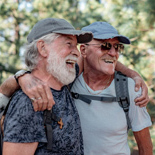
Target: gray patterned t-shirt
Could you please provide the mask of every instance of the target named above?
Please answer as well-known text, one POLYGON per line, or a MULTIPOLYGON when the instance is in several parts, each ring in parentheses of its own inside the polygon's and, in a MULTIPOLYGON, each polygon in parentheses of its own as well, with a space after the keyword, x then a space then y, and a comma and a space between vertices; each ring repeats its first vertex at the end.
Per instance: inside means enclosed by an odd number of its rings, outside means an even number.
POLYGON ((53 107, 53 111, 57 117, 62 118, 63 124, 64 124, 61 130, 58 123, 54 121, 52 123, 53 133, 53 138, 52 151, 48 151, 46 148, 47 140, 43 120, 43 112, 34 112, 32 104, 29 98, 24 94, 22 90, 17 91, 13 97, 10 103, 7 113, 5 117, 4 126, 4 141, 19 143, 39 142, 39 144, 35 154, 44 155, 83 155, 83 144, 82 135, 79 116, 73 100, 67 86, 65 86, 59 91, 51 89, 56 104, 53 107))

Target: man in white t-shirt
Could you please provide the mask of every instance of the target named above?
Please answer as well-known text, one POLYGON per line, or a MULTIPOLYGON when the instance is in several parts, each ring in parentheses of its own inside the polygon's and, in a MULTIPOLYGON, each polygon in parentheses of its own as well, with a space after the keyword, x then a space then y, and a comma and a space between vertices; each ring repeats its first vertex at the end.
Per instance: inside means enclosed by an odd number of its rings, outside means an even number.
MULTIPOLYGON (((80 46, 81 53, 84 59, 84 70, 82 74, 77 78, 72 87, 71 91, 76 93, 88 95, 109 97, 116 96, 114 79, 115 67, 121 51, 123 50, 124 46, 123 44, 130 44, 130 40, 126 37, 118 34, 117 30, 109 24, 105 22, 96 22, 81 29, 89 32, 90 30, 93 34, 93 40, 86 44, 80 46)), ((109 102, 109 103, 100 101, 92 100, 90 104, 86 103, 79 99, 75 99, 75 103, 80 117, 82 128, 83 137, 84 143, 84 155, 130 155, 130 150, 127 141, 128 136, 127 129, 127 122, 126 118, 125 113, 122 108, 119 106, 118 102, 109 102)), ((128 82, 128 86, 130 98, 129 118, 130 118, 132 128, 139 150, 139 155, 152 155, 152 144, 149 131, 149 126, 151 126, 151 122, 149 114, 147 112, 146 107, 141 108, 135 105, 134 99, 142 94, 140 89, 137 93, 134 89, 135 85, 133 80, 129 78, 128 82)))

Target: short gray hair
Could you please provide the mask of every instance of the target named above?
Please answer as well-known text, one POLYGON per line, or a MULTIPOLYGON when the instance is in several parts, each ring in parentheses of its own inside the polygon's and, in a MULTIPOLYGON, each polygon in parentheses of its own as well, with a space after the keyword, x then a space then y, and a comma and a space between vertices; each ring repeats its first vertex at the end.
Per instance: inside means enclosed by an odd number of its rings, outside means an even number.
POLYGON ((29 69, 30 70, 31 70, 35 69, 37 64, 38 64, 39 58, 39 53, 37 47, 37 43, 39 40, 43 40, 45 43, 49 44, 53 42, 54 40, 60 36, 60 34, 53 33, 49 33, 51 34, 48 34, 36 40, 35 40, 32 42, 25 45, 25 63, 29 69))

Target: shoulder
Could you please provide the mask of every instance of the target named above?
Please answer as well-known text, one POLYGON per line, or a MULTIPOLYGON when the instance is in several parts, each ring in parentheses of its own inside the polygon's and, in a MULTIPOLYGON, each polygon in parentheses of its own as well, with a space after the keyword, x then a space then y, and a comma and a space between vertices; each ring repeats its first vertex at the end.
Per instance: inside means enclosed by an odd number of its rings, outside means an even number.
POLYGON ((19 123, 19 122, 23 121, 23 123, 26 122, 31 121, 33 119, 35 121, 37 121, 38 116, 41 120, 42 114, 44 112, 37 113, 34 111, 32 103, 28 96, 21 90, 17 90, 19 91, 16 91, 14 95, 12 97, 6 113, 5 120, 15 121, 19 123))
POLYGON ((12 103, 17 102, 17 103, 22 101, 25 100, 29 100, 30 101, 29 97, 20 89, 19 90, 15 92, 11 98, 10 102, 12 103))
POLYGON ((141 88, 140 87, 139 91, 136 92, 135 89, 135 81, 133 79, 129 78, 128 79, 128 88, 130 97, 133 97, 135 100, 135 98, 140 96, 142 92, 141 88))
POLYGON ((44 129, 43 122, 43 112, 35 112, 33 109, 33 107, 31 101, 28 96, 25 95, 22 90, 18 90, 13 96, 10 102, 4 121, 4 141, 15 142, 34 142, 44 138, 45 141, 44 129))
POLYGON ((139 97, 141 94, 141 88, 137 93, 135 90, 135 83, 133 79, 129 78, 128 79, 128 87, 130 99, 130 102, 129 115, 132 127, 132 130, 135 131, 139 131, 147 127, 151 126, 151 122, 150 117, 147 111, 146 107, 142 107, 142 108, 138 106, 135 105, 135 98, 139 97))
POLYGON ((21 112, 21 109, 23 109, 23 112, 27 112, 32 110, 33 108, 31 101, 27 95, 20 89, 21 90, 16 91, 14 95, 12 97, 10 101, 10 105, 9 106, 8 111, 12 111, 12 109, 14 113, 16 110, 21 112))

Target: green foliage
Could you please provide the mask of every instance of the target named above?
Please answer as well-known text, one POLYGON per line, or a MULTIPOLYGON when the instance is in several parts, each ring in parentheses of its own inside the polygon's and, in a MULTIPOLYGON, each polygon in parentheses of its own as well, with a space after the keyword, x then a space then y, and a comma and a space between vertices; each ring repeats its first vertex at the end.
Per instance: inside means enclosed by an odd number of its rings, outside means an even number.
MULTIPOLYGON (((69 21, 77 29, 81 29, 82 27, 92 23, 96 21, 106 21, 112 24, 120 33, 125 35, 129 37, 131 41, 131 45, 126 47, 123 56, 120 57, 120 61, 129 67, 139 72, 139 73, 144 79, 149 89, 150 102, 148 105, 148 110, 151 116, 153 122, 155 122, 155 78, 155 43, 155 5, 154 0, 86 0, 64 0, 66 1, 58 0, 1 0, 0 3, 0 71, 1 73, 0 78, 0 82, 1 82, 10 75, 14 73, 18 70, 24 67, 23 62, 23 52, 22 48, 26 41, 26 37, 30 30, 37 21, 44 18, 48 17, 63 18, 69 21)), ((129 139, 129 143, 133 148, 135 146, 135 142, 132 135, 131 135, 129 139)), ((155 143, 155 135, 151 128, 152 138, 155 143)))

